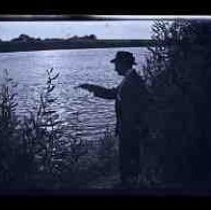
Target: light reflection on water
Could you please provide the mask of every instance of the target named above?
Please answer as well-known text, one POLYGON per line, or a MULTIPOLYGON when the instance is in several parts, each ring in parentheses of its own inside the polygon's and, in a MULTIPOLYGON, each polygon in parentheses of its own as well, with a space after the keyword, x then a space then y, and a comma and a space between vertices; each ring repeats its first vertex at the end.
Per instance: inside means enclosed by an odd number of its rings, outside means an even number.
POLYGON ((30 52, 0 53, 0 70, 7 69, 14 80, 18 82, 18 113, 21 115, 25 115, 27 109, 31 109, 39 98, 39 94, 44 86, 47 79, 46 70, 53 67, 55 71, 60 73, 54 93, 54 95, 57 99, 56 109, 65 121, 70 122, 73 120, 73 115, 78 112, 79 114, 78 118, 79 120, 78 124, 82 129, 80 130, 82 137, 91 140, 96 140, 100 138, 106 130, 108 128, 114 130, 115 121, 114 102, 113 100, 107 100, 93 97, 93 95, 83 90, 73 88, 82 83, 91 83, 105 86, 109 88, 117 86, 121 82, 122 78, 113 70, 113 65, 109 61, 116 56, 115 55, 118 50, 126 50, 135 54, 137 64, 136 69, 141 70, 144 61, 144 57, 147 53, 145 48, 109 48, 107 49, 89 49, 67 50, 38 51, 30 52))

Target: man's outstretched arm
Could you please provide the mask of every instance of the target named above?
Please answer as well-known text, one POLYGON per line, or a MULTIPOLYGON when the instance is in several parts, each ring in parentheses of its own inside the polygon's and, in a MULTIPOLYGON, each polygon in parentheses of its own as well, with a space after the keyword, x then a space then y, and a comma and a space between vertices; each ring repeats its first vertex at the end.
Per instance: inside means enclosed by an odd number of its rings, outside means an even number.
POLYGON ((80 88, 88 90, 89 92, 93 92, 94 94, 94 96, 106 99, 115 99, 117 94, 117 88, 112 88, 110 89, 102 87, 98 85, 88 84, 82 84, 77 87, 80 88))

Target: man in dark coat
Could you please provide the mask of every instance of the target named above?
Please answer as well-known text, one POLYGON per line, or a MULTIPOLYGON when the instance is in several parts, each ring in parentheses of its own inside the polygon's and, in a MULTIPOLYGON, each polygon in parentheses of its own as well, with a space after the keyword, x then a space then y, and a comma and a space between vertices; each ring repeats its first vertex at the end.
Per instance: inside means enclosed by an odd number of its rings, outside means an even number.
POLYGON ((97 85, 89 84, 83 84, 78 87, 80 87, 94 93, 94 96, 106 99, 114 99, 116 102, 116 116, 117 120, 116 127, 116 133, 119 137, 119 163, 120 175, 121 183, 125 186, 132 184, 137 184, 140 164, 139 165, 140 157, 140 143, 142 139, 147 135, 148 129, 145 116, 146 112, 147 104, 147 98, 148 94, 144 82, 140 76, 136 72, 132 67, 136 65, 134 57, 132 53, 124 51, 118 51, 115 59, 110 61, 115 64, 115 71, 120 75, 124 76, 123 80, 117 88, 108 89, 97 85))

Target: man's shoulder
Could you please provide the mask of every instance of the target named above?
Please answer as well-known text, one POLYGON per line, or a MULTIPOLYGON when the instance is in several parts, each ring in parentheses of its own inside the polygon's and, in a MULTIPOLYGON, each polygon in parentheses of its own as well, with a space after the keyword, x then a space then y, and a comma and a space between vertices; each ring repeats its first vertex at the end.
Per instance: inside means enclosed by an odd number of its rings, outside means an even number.
POLYGON ((132 73, 126 78, 121 86, 119 93, 121 96, 121 98, 123 98, 126 100, 128 100, 128 98, 135 100, 136 100, 138 104, 139 99, 140 100, 142 101, 145 98, 147 98, 148 93, 145 82, 144 81, 140 75, 139 75, 135 72, 136 73, 132 73))
POLYGON ((134 69, 133 71, 129 72, 131 73, 127 75, 124 82, 124 85, 129 87, 137 89, 137 87, 140 87, 145 86, 144 80, 143 80, 142 76, 138 74, 134 69))

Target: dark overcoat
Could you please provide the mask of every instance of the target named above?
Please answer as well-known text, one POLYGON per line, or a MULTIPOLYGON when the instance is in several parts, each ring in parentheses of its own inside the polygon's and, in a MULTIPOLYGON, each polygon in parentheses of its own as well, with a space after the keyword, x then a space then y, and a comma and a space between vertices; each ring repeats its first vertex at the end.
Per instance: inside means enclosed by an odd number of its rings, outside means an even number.
POLYGON ((137 139, 145 132, 146 116, 146 112, 148 104, 147 105, 148 97, 148 93, 143 80, 136 72, 133 68, 125 77, 121 83, 117 88, 108 89, 101 87, 94 87, 96 88, 95 92, 95 96, 107 99, 115 99, 115 107, 117 123, 116 124, 116 133, 120 138, 124 137, 126 138, 131 138, 131 142, 133 137, 137 139))

